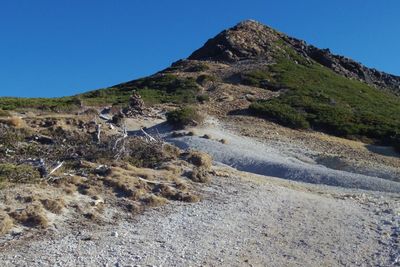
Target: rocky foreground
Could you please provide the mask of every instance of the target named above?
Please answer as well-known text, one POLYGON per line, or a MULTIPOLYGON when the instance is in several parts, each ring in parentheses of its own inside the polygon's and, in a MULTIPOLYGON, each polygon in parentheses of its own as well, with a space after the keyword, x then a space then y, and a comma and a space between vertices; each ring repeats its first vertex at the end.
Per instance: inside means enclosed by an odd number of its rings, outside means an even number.
MULTIPOLYGON (((191 203, 170 200, 167 205, 148 209, 142 214, 127 217, 123 211, 105 209, 102 214, 113 219, 107 221, 87 222, 80 220, 56 220, 52 226, 39 233, 34 231, 14 236, 6 242, 2 242, 0 260, 3 266, 227 266, 385 266, 400 264, 399 242, 400 238, 400 199, 397 193, 375 191, 352 188, 328 186, 320 183, 314 184, 299 182, 242 172, 216 162, 210 172, 212 176, 209 184, 193 184, 192 192, 201 197, 201 202, 191 203)), ((196 127, 192 129, 191 138, 211 142, 222 151, 236 145, 233 131, 223 142, 209 124, 206 128, 196 127)), ((161 119, 142 120, 132 119, 127 124, 131 134, 137 134, 139 127, 147 126, 150 133, 153 125, 164 125, 161 119)), ((167 129, 159 135, 174 136, 175 141, 185 139, 176 132, 167 129)), ((296 150, 296 156, 311 166, 316 165, 311 158, 305 160, 308 154, 300 155, 301 150, 296 150)), ((284 146, 281 142, 282 156, 290 150, 283 151, 284 146)), ((247 138, 248 142, 256 143, 255 139, 247 138)), ((393 181, 381 179, 390 185, 393 181)), ((306 152, 311 146, 303 146, 306 152)), ((289 148, 294 144, 286 143, 289 148)), ((279 137, 283 143, 285 137, 279 137)), ((363 165, 365 170, 370 165, 363 165)), ((343 175, 344 171, 336 173, 343 175)))
POLYGON ((201 190, 204 198, 200 203, 188 204, 175 202, 167 206, 149 211, 133 220, 127 221, 116 221, 111 225, 77 229, 70 232, 60 229, 54 229, 50 235, 38 237, 28 241, 12 243, 2 248, 0 258, 3 266, 215 266, 357 266, 386 266, 399 263, 400 209, 397 196, 350 190, 345 191, 332 188, 321 188, 277 179, 246 174, 216 166, 212 183, 201 190))

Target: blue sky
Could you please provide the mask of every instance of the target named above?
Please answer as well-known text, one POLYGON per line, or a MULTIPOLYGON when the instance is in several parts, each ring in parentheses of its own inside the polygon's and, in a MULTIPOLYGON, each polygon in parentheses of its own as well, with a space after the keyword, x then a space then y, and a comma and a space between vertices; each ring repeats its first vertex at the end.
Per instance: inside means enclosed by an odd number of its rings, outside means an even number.
POLYGON ((257 0, 196 1, 180 0, 159 1, 151 0, 78 0, 1 0, 0 5, 0 96, 48 97, 70 95, 89 90, 105 87, 151 74, 168 66, 175 61, 188 56, 209 38, 245 19, 254 19, 295 37, 302 39, 321 48, 329 47, 333 52, 348 56, 369 66, 395 74, 400 75, 400 52, 398 48, 400 41, 400 1, 396 0, 377 1, 373 0, 281 0, 277 1, 257 0))

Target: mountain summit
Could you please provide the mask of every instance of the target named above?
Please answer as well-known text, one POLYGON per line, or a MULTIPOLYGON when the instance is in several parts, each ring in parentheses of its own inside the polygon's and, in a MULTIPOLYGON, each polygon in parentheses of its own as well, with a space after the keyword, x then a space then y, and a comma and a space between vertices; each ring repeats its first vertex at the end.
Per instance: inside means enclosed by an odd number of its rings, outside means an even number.
POLYGON ((386 88, 399 95, 400 95, 400 77, 382 72, 375 69, 366 67, 360 63, 345 57, 332 54, 329 49, 320 49, 308 44, 304 41, 290 37, 258 22, 253 20, 246 20, 227 30, 223 31, 213 38, 208 40, 205 45, 191 54, 188 59, 191 60, 208 60, 229 63, 233 63, 245 60, 263 60, 270 63, 274 62, 274 58, 281 51, 282 43, 295 50, 298 55, 307 61, 313 60, 324 66, 329 68, 339 74, 349 78, 356 79, 381 88, 386 88))
POLYGON ((213 38, 207 41, 204 46, 194 52, 188 59, 193 60, 212 60, 226 62, 235 62, 240 60, 261 58, 266 59, 270 57, 274 49, 274 45, 280 38, 278 33, 272 29, 260 23, 253 20, 246 20, 227 30, 225 30, 213 38))

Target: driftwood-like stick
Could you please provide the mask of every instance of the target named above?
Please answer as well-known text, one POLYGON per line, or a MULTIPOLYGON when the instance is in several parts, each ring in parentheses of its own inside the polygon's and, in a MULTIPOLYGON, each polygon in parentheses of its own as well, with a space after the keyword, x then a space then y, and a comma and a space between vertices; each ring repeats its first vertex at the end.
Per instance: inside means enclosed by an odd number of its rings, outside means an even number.
POLYGON ((55 172, 55 171, 63 166, 64 162, 59 163, 53 170, 52 169, 48 175, 50 175, 55 172))
POLYGON ((156 139, 147 133, 145 132, 143 128, 141 128, 141 130, 145 135, 151 142, 156 142, 156 139))
POLYGON ((113 149, 114 151, 117 147, 117 146, 119 143, 121 141, 127 137, 128 137, 128 135, 125 125, 122 128, 123 130, 121 134, 122 136, 117 139, 114 144, 113 149))
POLYGON ((152 181, 139 177, 137 177, 138 179, 147 183, 154 184, 160 184, 174 186, 174 184, 170 183, 163 182, 159 181, 152 181))
POLYGON ((101 124, 96 124, 97 139, 97 142, 100 143, 101 141, 100 137, 101 133, 101 124))

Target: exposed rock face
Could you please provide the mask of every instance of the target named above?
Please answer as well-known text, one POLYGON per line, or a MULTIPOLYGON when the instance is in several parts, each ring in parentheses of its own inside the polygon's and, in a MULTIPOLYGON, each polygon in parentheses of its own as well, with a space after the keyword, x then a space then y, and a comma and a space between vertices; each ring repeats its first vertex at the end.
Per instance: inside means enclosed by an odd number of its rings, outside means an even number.
POLYGON ((228 62, 233 62, 246 59, 253 59, 260 58, 269 59, 272 55, 274 46, 274 42, 278 40, 278 37, 274 30, 255 21, 249 20, 240 23, 231 29, 225 30, 212 39, 209 39, 203 47, 195 51, 188 59, 193 60, 210 60, 228 62))
POLYGON ((359 63, 351 59, 341 56, 332 54, 329 49, 320 49, 308 44, 304 41, 293 38, 278 32, 258 22, 252 20, 248 20, 240 23, 232 28, 225 30, 213 38, 208 40, 205 45, 189 56, 188 60, 205 60, 218 61, 233 64, 245 60, 262 60, 268 63, 273 63, 275 54, 279 49, 279 43, 285 43, 294 49, 300 55, 309 60, 313 60, 331 69, 341 75, 351 78, 363 81, 371 85, 389 89, 394 93, 400 95, 400 77, 366 67, 359 63))

